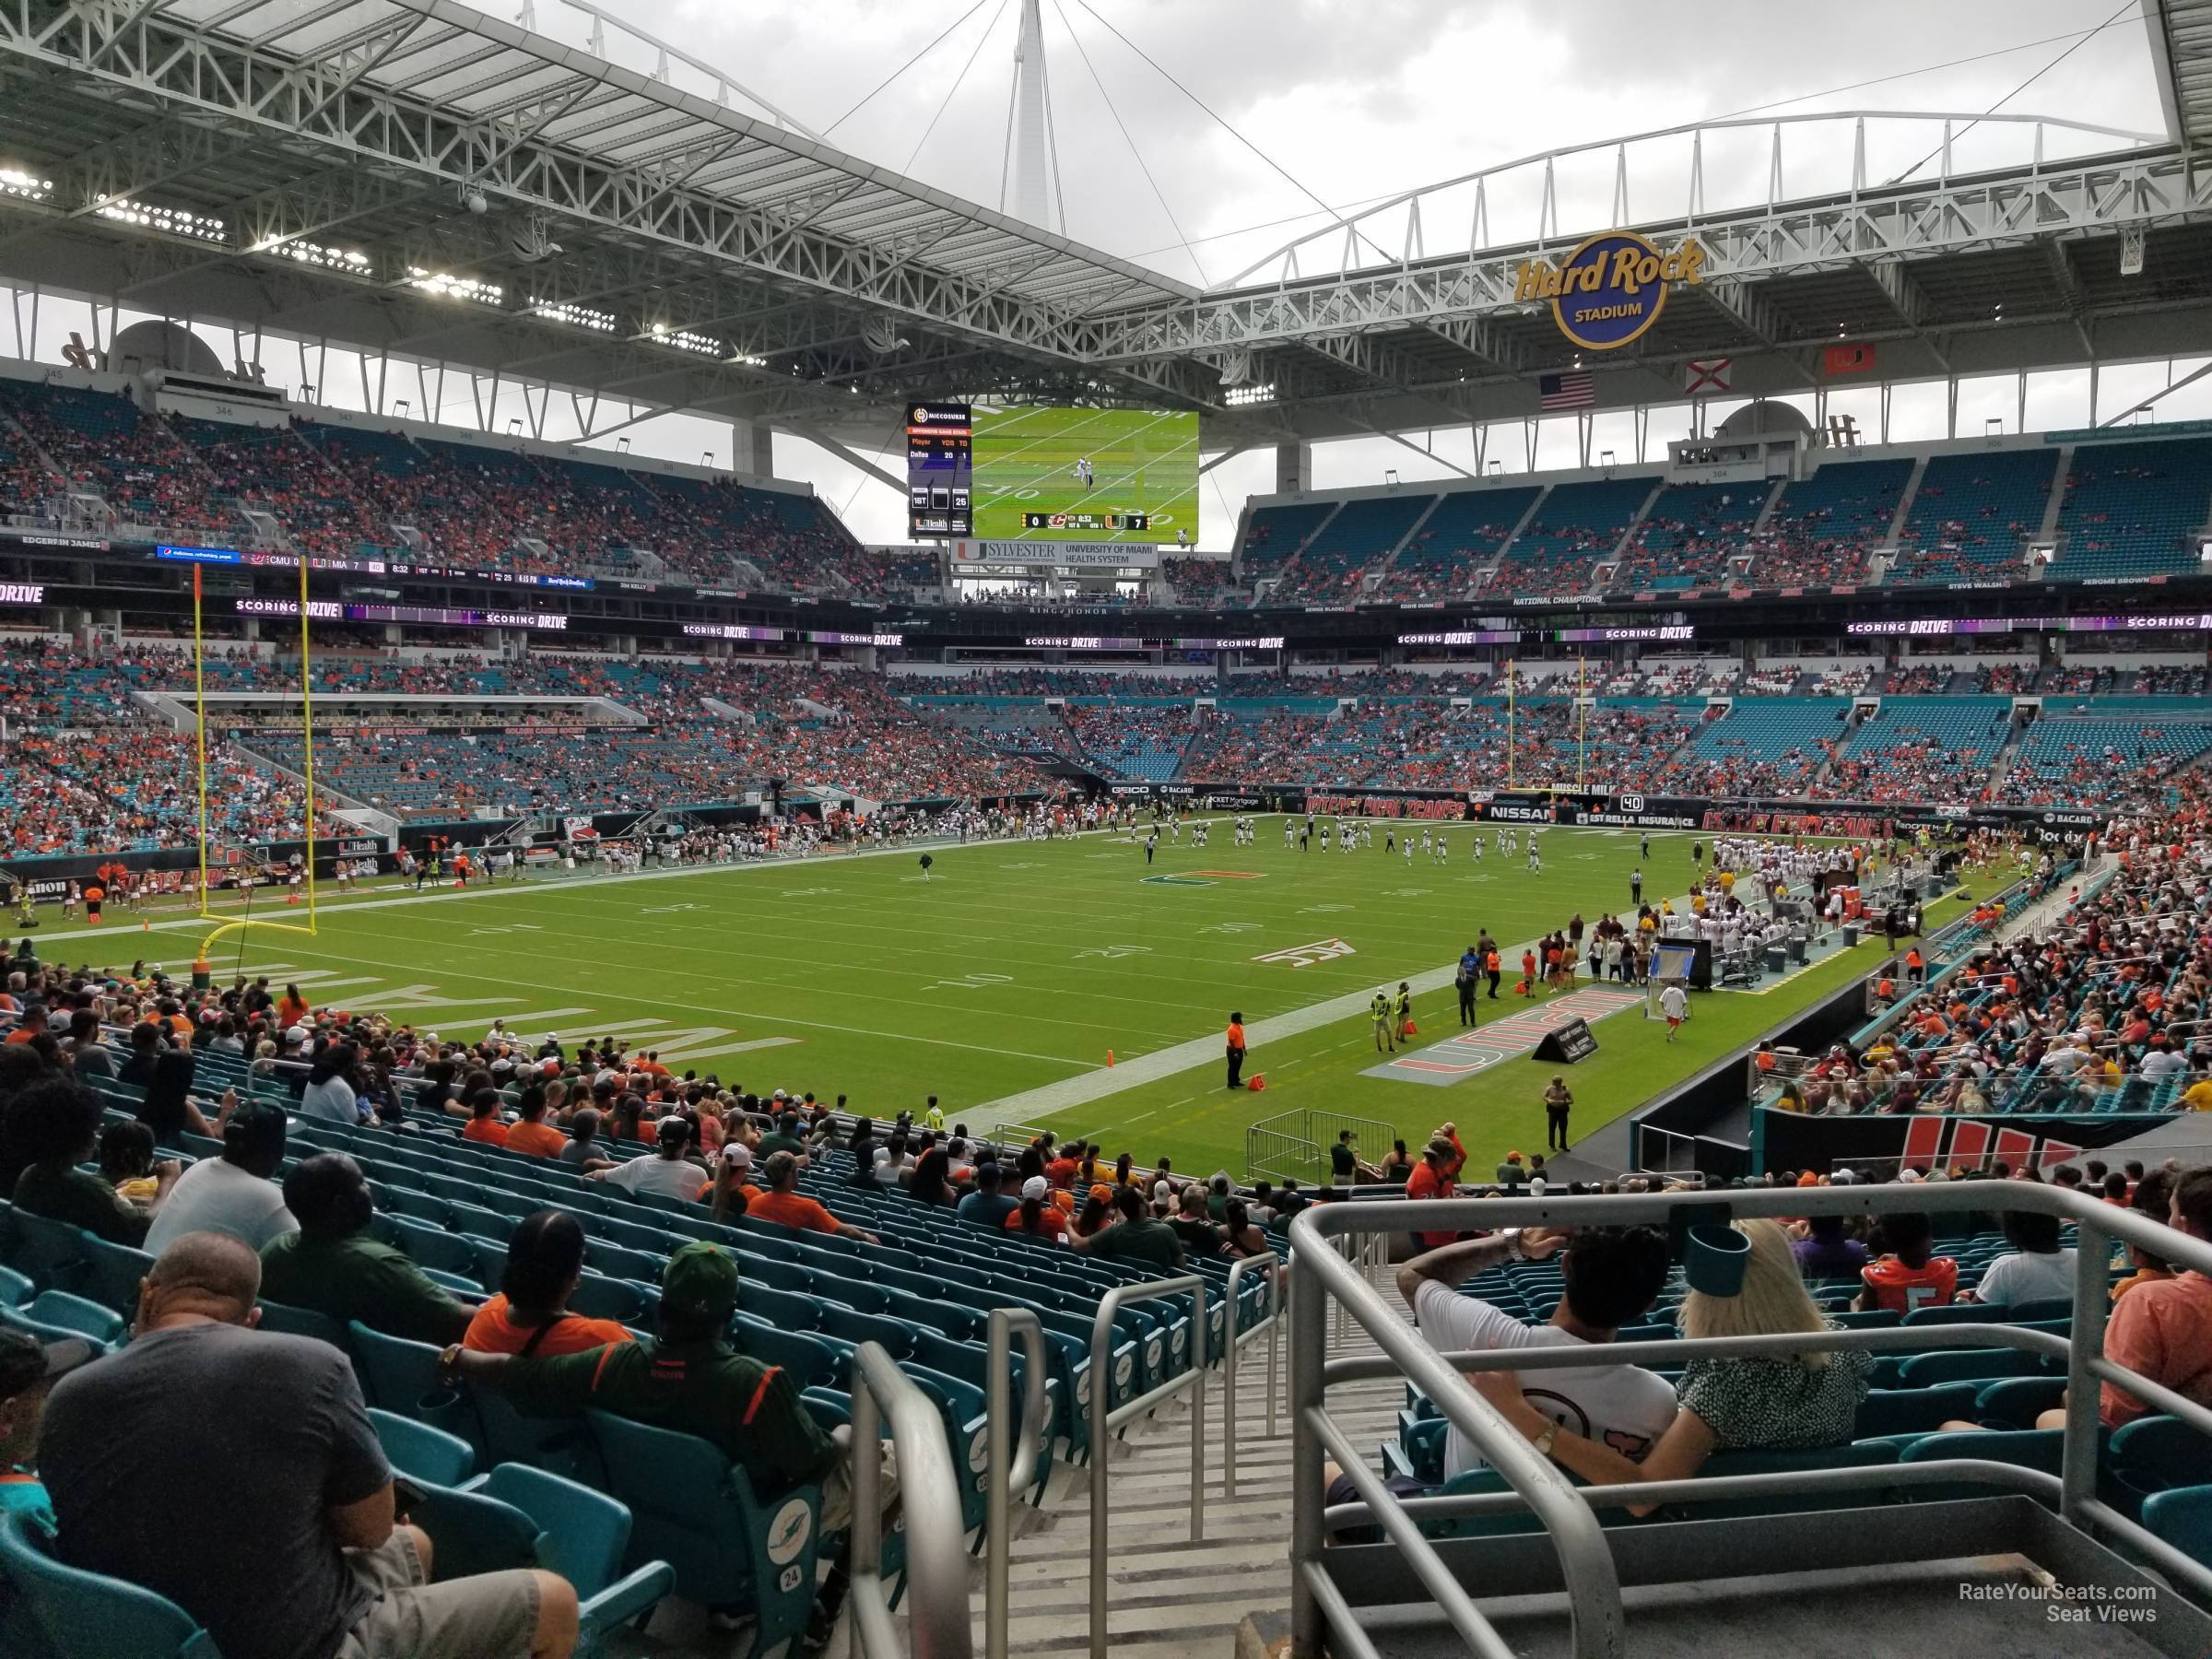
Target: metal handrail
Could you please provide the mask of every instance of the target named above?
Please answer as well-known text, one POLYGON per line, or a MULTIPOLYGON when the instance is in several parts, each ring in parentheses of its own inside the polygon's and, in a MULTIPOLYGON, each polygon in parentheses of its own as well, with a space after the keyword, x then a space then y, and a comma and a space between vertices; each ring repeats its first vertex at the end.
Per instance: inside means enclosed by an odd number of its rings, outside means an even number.
POLYGON ((911 1652, 918 1659, 971 1659, 972 1641, 959 1480, 941 1415, 879 1343, 867 1340, 856 1347, 852 1367, 852 1432, 853 1512, 850 1589, 858 1649, 864 1659, 900 1659, 909 1650, 898 1636, 882 1577, 881 1416, 889 1414, 905 1515, 911 1652))
POLYGON ((1160 1401, 1185 1388, 1193 1389, 1190 1490, 1192 1543, 1203 1540, 1204 1492, 1204 1413, 1206 1371, 1204 1345, 1207 1321, 1206 1281, 1196 1274, 1182 1275, 1114 1287, 1101 1299, 1094 1320, 1090 1353, 1089 1451, 1090 1456, 1088 1644, 1091 1659, 1106 1659, 1108 1646, 1106 1593, 1109 1506, 1108 1453, 1112 1430, 1153 1408, 1160 1401), (1149 1392, 1110 1410, 1114 1317, 1124 1305, 1187 1292, 1194 1296, 1193 1335, 1186 1371, 1149 1392))
MULTIPOLYGON (((1332 1204, 1303 1211, 1292 1223, 1294 1299, 1302 1306, 1330 1295, 1376 1339, 1381 1358, 1327 1360, 1316 1320, 1302 1316, 1293 1333, 1293 1645, 1300 1659, 1321 1652, 1325 1635, 1346 1639, 1347 1604, 1326 1585, 1320 1552, 1330 1522, 1371 1517, 1400 1548, 1471 1649, 1487 1656, 1501 1651, 1495 1632, 1410 1517, 1525 1509, 1546 1527, 1574 1596, 1573 1650, 1580 1659, 1618 1653, 1621 1640, 1618 1573, 1587 1499, 1625 1493, 1637 1503, 1751 1494, 1740 1481, 1768 1481, 1770 1490, 1873 1485, 1872 1473, 1842 1470, 1645 1483, 1633 1488, 1574 1488, 1487 1404, 1460 1373, 1465 1370, 1531 1370, 1816 1349, 1945 1347, 2002 1344, 2069 1359, 2069 1387, 2061 1477, 2024 1482, 2008 1473, 1998 1483, 2057 1499, 2063 1518, 2081 1530, 2101 1529, 2201 1594, 2212 1594, 2212 1572, 2096 1499, 2098 1382, 2112 1381, 2199 1431, 2212 1436, 2212 1410, 2100 1355, 2112 1239, 2126 1240, 2182 1269, 2212 1274, 2212 1243, 2093 1198, 2040 1183, 1979 1182, 1706 1192, 1697 1201, 1726 1204, 1733 1218, 2004 1210, 2038 1211, 2077 1224, 2075 1314, 2068 1336, 1995 1324, 1900 1327, 1445 1356, 1394 1314, 1332 1245, 1334 1235, 1389 1232, 1403 1218, 1396 1205, 1332 1204), (1325 1410, 1329 1382, 1401 1374, 1421 1389, 1510 1487, 1508 1493, 1398 1500, 1375 1478, 1325 1410), (1345 1469, 1362 1502, 1324 1511, 1320 1468, 1323 1447, 1353 1455, 1345 1469)), ((1592 1224, 1668 1225, 1681 1195, 1662 1194, 1440 1200, 1424 1217, 1438 1230, 1592 1224)), ((1929 1469, 1988 1479, 1975 1459, 1927 1465, 1929 1469)), ((1351 1652, 1372 1651, 1356 1630, 1347 1640, 1351 1652)))
POLYGON ((1223 1375, 1224 1447, 1224 1500, 1232 1501, 1236 1495, 1238 1426, 1237 1371, 1239 1347, 1264 1330, 1269 1331, 1267 1396, 1272 1407, 1277 1382, 1279 1347, 1281 1292, 1275 1270, 1281 1266, 1277 1253, 1270 1251, 1236 1260, 1230 1268, 1225 1288, 1223 1375), (1267 1269, 1268 1312, 1241 1335, 1238 1326, 1240 1283, 1245 1273, 1267 1269))
MULTIPOLYGON (((986 1512, 987 1565, 985 1620, 987 1659, 1006 1659, 1010 1612, 1011 1494, 1034 1485, 1042 1455, 1048 1408, 1046 1352, 1041 1321, 1032 1310, 1001 1307, 991 1309, 988 1323, 989 1355, 987 1375, 988 1453, 986 1512), (1025 1363, 1024 1389, 1018 1441, 1011 1446, 1011 1346, 1015 1330, 1022 1335, 1025 1363)), ((1104 1380, 1093 1375, 1094 1393, 1104 1380)))
MULTIPOLYGON (((1291 1353, 1293 1653, 1305 1657, 1323 1652, 1322 1611, 1303 1568, 1319 1560, 1324 1536, 1321 1424, 1325 1422, 1325 1321, 1317 1316, 1324 1297, 1332 1298, 1371 1335, 1387 1358, 1431 1400, 1530 1507, 1559 1555, 1563 1578, 1576 1586, 1571 1613, 1575 1659, 1606 1659, 1624 1651, 1619 1576, 1595 1515, 1560 1472, 1488 1405, 1464 1377, 1382 1304, 1380 1297, 1332 1245, 1333 1235, 1358 1230, 1389 1230, 1404 1215, 1397 1206, 1331 1204, 1302 1210, 1291 1224, 1294 1297, 1302 1310, 1291 1353)), ((1511 1652, 1425 1536, 1404 1517, 1404 1512, 1357 1454, 1342 1467, 1465 1641, 1486 1659, 1509 1659, 1511 1652)), ((1498 1201, 1444 1200, 1424 1218, 1424 1231, 1453 1231, 1482 1225, 1498 1201)))

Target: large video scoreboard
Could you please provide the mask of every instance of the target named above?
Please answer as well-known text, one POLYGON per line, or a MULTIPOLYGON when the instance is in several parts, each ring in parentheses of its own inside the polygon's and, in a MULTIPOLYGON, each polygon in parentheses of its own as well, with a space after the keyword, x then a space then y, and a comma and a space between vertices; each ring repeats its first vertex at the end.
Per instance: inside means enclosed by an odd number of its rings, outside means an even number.
POLYGON ((918 404, 909 406, 907 425, 910 535, 915 536, 967 536, 973 533, 972 409, 967 405, 918 404))

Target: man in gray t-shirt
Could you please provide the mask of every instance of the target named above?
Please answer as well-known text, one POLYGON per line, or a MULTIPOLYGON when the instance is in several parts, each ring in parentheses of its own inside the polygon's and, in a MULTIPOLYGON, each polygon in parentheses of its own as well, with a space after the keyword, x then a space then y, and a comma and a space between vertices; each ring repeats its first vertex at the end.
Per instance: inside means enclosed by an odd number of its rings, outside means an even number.
POLYGON ((176 1241, 156 1263, 141 1298, 138 1337, 126 1348, 65 1377, 50 1394, 41 1432, 40 1463, 68 1563, 144 1586, 173 1600, 205 1627, 227 1659, 383 1659, 569 1653, 577 1633, 576 1598, 565 1581, 535 1571, 492 1573, 429 1585, 428 1539, 394 1521, 394 1480, 345 1355, 317 1340, 253 1330, 260 1264, 251 1250, 227 1235, 197 1231, 176 1241))
POLYGON ((158 1256, 173 1241, 192 1232, 215 1231, 237 1238, 256 1252, 274 1240, 298 1230, 299 1224, 285 1206, 282 1192, 272 1178, 286 1155, 288 1127, 285 1112, 274 1102, 249 1100, 227 1111, 221 1130, 225 1149, 219 1158, 200 1159, 179 1179, 147 1234, 144 1250, 158 1256))

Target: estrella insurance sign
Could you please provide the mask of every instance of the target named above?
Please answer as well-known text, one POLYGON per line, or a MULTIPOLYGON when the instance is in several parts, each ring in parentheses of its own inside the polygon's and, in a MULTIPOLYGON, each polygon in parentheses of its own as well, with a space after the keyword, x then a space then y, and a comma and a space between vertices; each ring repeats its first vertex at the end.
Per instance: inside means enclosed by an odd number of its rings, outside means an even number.
POLYGON ((1609 351, 1634 342, 1660 319, 1670 287, 1677 283, 1700 284, 1709 255, 1699 241, 1690 238, 1672 252, 1664 252, 1642 237, 1625 230, 1598 234, 1583 242, 1558 265, 1546 259, 1526 260, 1518 270, 1515 299, 1520 301, 1547 300, 1560 332, 1579 348, 1609 351))

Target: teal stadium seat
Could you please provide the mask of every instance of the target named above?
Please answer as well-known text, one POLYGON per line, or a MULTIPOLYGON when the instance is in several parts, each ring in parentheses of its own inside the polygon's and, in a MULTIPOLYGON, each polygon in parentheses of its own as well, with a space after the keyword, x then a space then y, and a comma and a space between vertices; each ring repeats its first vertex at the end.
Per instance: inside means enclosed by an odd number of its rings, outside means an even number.
POLYGON ((2212 1566, 2212 1486, 2196 1486, 2159 1492, 2143 1504, 2142 1524, 2156 1535, 2206 1566, 2212 1566))
MULTIPOLYGON (((769 1653, 803 1632, 813 1607, 821 1547, 819 1487, 801 1486, 767 1505, 759 1501, 745 1471, 703 1440, 594 1411, 586 1415, 603 1456, 613 1494, 630 1510, 634 1528, 627 1559, 634 1565, 664 1560, 672 1568, 675 1592, 712 1608, 741 1610, 757 1620, 755 1652, 769 1653)), ((886 1569, 888 1576, 891 1541, 886 1537, 886 1569)))
POLYGON ((471 1401, 439 1375, 439 1349, 431 1346, 383 1335, 355 1320, 347 1328, 349 1346, 370 1405, 452 1434, 480 1453, 483 1440, 471 1401))
POLYGON ((221 1659, 213 1640, 187 1613, 165 1597, 119 1580, 69 1567, 54 1557, 52 1536, 24 1514, 0 1512, 0 1576, 11 1590, 10 1606, 0 1616, 0 1630, 12 1659, 221 1659))
POLYGON ((456 1436, 395 1413, 372 1407, 367 1412, 388 1462, 395 1471, 421 1484, 454 1487, 471 1478, 477 1468, 477 1453, 468 1442, 456 1436))

